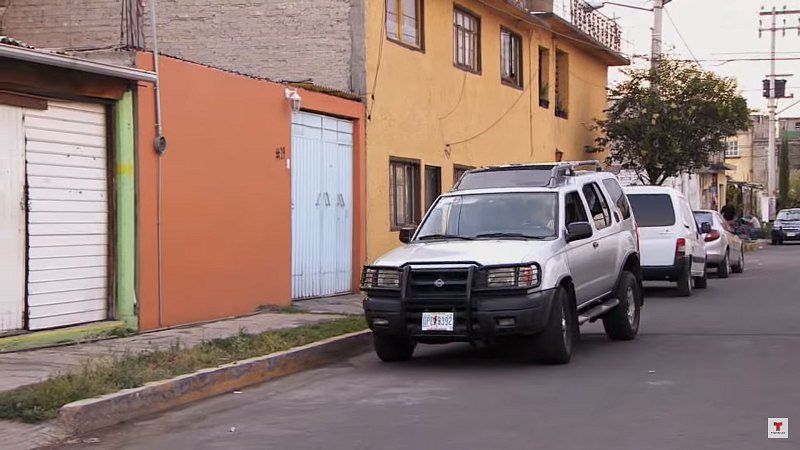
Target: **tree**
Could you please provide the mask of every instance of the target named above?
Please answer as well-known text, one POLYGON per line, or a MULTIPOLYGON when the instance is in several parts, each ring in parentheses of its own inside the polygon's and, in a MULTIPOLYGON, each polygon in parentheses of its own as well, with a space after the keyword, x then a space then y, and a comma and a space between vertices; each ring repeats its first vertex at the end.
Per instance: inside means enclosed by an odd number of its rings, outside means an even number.
POLYGON ((749 112, 746 101, 737 91, 736 81, 702 69, 696 64, 665 58, 660 60, 655 69, 626 69, 626 81, 610 89, 611 104, 604 119, 597 121, 597 127, 604 133, 597 141, 600 148, 609 150, 609 163, 620 163, 623 168, 634 170, 642 181, 658 186, 669 178, 685 172, 690 173, 707 166, 712 155, 724 152, 724 138, 735 135, 737 131, 749 128, 749 112))
POLYGON ((790 159, 788 138, 783 137, 780 148, 779 181, 779 203, 780 207, 788 207, 790 195, 790 159))

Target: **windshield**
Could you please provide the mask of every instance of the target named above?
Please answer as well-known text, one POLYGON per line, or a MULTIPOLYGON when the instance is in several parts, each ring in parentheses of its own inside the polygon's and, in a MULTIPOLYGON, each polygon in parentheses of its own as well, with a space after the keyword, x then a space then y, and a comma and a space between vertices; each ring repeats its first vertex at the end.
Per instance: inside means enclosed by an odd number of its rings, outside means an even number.
POLYGON ((800 210, 784 210, 779 212, 776 219, 778 220, 787 221, 796 220, 800 220, 800 210))
POLYGON ((657 227, 674 225, 676 220, 671 198, 666 194, 628 194, 628 198, 631 204, 637 222, 640 227, 657 227))
POLYGON ((557 197, 555 193, 512 193, 478 194, 443 197, 437 202, 421 226, 417 238, 418 240, 454 238, 452 239, 508 238, 539 239, 556 237, 557 197))

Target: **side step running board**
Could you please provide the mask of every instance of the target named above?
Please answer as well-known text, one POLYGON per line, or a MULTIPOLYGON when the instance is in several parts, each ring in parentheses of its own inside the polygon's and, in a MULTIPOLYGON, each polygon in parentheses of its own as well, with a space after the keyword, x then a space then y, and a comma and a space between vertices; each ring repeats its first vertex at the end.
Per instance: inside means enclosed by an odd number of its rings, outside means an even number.
POLYGON ((604 314, 612 309, 617 306, 621 302, 616 298, 611 298, 605 302, 588 310, 582 314, 578 318, 578 322, 580 326, 587 322, 591 320, 596 320, 600 316, 604 314))

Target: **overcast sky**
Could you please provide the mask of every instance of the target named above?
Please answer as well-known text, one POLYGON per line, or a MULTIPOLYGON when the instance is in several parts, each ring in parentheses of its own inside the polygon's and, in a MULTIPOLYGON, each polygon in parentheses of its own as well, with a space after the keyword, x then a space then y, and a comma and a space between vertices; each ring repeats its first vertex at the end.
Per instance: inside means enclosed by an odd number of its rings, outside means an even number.
MULTIPOLYGON (((673 0, 666 4, 663 25, 664 33, 663 50, 683 59, 698 59, 704 68, 737 79, 751 109, 766 109, 767 101, 761 95, 761 81, 769 71, 770 34, 764 33, 758 38, 759 20, 758 14, 762 6, 770 9, 774 7, 800 10, 800 0, 775 1, 771 0, 673 0), (723 61, 743 58, 766 59, 762 61, 723 61), (676 28, 687 43, 682 41, 676 28)), ((608 16, 617 16, 623 29, 623 53, 636 55, 649 55, 653 17, 652 12, 640 11, 607 4, 601 11, 608 16)), ((779 33, 777 40, 777 57, 799 58, 793 61, 778 61, 776 71, 780 74, 795 73, 794 77, 787 77, 787 89, 789 94, 794 94, 796 99, 779 100, 778 111, 800 100, 800 37, 795 29, 787 32, 785 37, 779 33)), ((652 8, 652 0, 617 0, 614 2, 652 8)), ((782 117, 800 117, 800 103, 783 112, 782 117)), ((798 26, 798 16, 788 16, 787 25, 798 26)), ((619 79, 619 72, 613 68, 610 73, 611 82, 619 79)), ((634 64, 648 64, 643 59, 635 59, 634 64)), ((763 26, 768 26, 770 18, 763 18, 763 26)), ((779 26, 784 22, 779 15, 779 26)))

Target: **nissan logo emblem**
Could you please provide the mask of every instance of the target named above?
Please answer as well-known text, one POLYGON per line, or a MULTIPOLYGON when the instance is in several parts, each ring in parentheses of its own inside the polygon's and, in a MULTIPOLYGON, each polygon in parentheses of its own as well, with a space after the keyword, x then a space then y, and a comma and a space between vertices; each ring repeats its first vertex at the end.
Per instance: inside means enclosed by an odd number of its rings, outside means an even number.
POLYGON ((445 282, 441 278, 437 278, 439 279, 435 280, 434 285, 436 288, 440 288, 444 286, 445 282))

